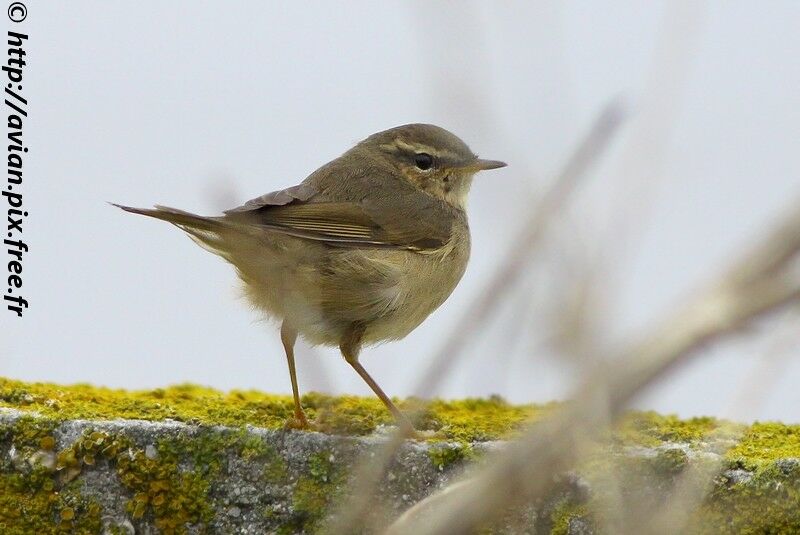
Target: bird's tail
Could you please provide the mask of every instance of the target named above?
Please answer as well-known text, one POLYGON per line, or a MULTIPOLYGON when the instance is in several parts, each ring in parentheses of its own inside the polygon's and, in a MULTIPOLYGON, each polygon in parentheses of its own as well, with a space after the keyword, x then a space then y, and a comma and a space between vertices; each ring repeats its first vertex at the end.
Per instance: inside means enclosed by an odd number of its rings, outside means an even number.
POLYGON ((230 254, 230 234, 239 234, 243 230, 239 226, 227 221, 220 217, 205 217, 174 208, 156 205, 153 209, 136 208, 112 203, 110 204, 131 213, 139 214, 169 222, 186 232, 192 240, 202 247, 229 260, 230 254))

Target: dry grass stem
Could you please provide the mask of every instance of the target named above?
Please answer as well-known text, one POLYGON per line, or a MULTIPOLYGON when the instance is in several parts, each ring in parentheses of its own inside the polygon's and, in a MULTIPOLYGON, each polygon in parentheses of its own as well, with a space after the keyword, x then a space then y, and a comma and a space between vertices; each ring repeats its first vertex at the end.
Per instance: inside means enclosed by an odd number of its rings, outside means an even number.
POLYGON ((749 325, 761 316, 800 300, 800 282, 793 272, 800 250, 800 199, 797 199, 783 220, 740 259, 692 298, 634 343, 601 359, 587 379, 576 391, 571 404, 553 417, 534 426, 518 441, 486 463, 486 467, 468 483, 461 484, 457 490, 433 495, 408 510, 391 527, 387 533, 443 534, 468 532, 494 519, 509 508, 546 496, 552 488, 554 478, 575 465, 581 448, 574 439, 577 434, 589 439, 596 438, 605 427, 606 415, 616 418, 636 394, 675 367, 697 354, 697 350, 749 325))
MULTIPOLYGON (((432 364, 423 375, 417 392, 427 395, 447 375, 447 371, 467 344, 470 332, 479 332, 477 326, 482 325, 496 310, 502 299, 520 278, 530 261, 531 254, 541 242, 551 222, 559 213, 588 171, 607 147, 624 118, 624 114, 619 103, 613 102, 605 107, 593 124, 591 129, 572 154, 546 194, 541 198, 538 206, 531 210, 531 217, 523 226, 507 259, 499 264, 500 268, 462 318, 440 351, 433 357, 432 364)), ((399 428, 369 461, 358 471, 353 480, 357 491, 350 493, 350 497, 336 507, 335 521, 328 527, 327 532, 333 535, 352 533, 355 526, 361 526, 374 502, 374 492, 384 474, 389 462, 403 443, 399 428)), ((419 408, 411 418, 415 421, 423 409, 419 408)))
POLYGON ((540 245, 551 223, 561 211, 591 167, 605 151, 616 133, 624 118, 624 111, 619 103, 613 102, 605 107, 586 136, 578 146, 552 184, 551 188, 539 199, 538 205, 531 208, 529 219, 523 223, 506 258, 498 262, 499 269, 457 323, 451 334, 438 352, 433 357, 430 365, 422 376, 417 392, 422 397, 429 394, 468 345, 473 334, 477 334, 507 296, 528 267, 531 255, 540 245))
MULTIPOLYGON (((648 525, 648 533, 655 535, 667 535, 683 532, 694 510, 699 506, 713 487, 714 478, 720 474, 724 468, 724 457, 720 456, 715 462, 707 462, 701 466, 690 465, 677 478, 667 500, 655 511, 639 506, 633 516, 642 520, 640 525, 648 525)), ((781 323, 775 330, 772 342, 748 378, 747 384, 741 390, 736 402, 737 408, 728 412, 733 415, 755 415, 757 406, 763 403, 764 393, 769 391, 772 385, 779 377, 779 373, 785 366, 800 341, 800 316, 792 311, 783 317, 781 323)), ((740 440, 744 428, 731 432, 727 436, 727 440, 740 440)))

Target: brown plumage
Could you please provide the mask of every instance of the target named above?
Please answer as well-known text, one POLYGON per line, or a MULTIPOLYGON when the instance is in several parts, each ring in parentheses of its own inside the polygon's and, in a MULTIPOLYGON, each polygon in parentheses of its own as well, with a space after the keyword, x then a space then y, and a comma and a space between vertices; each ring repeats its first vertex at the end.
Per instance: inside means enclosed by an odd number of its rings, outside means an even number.
POLYGON ((458 137, 434 125, 410 124, 374 134, 335 160, 321 167, 299 185, 258 197, 217 217, 204 217, 164 206, 142 209, 116 205, 124 210, 167 221, 187 232, 194 241, 235 265, 250 303, 271 317, 282 321, 281 334, 289 365, 295 401, 294 426, 308 426, 300 404, 292 350, 298 333, 313 344, 338 345, 346 359, 390 409, 401 424, 411 426, 357 360, 362 345, 405 337, 446 300, 464 273, 471 248, 464 203, 475 172, 505 166, 502 162, 478 159, 458 137))

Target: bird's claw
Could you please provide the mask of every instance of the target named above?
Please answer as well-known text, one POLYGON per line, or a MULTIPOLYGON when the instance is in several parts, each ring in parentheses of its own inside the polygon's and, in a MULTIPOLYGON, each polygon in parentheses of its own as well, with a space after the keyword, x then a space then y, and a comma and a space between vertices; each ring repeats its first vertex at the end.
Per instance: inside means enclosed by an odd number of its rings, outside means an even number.
POLYGON ((307 430, 312 428, 312 426, 309 422, 304 413, 296 413, 293 417, 288 418, 284 425, 284 429, 307 430))

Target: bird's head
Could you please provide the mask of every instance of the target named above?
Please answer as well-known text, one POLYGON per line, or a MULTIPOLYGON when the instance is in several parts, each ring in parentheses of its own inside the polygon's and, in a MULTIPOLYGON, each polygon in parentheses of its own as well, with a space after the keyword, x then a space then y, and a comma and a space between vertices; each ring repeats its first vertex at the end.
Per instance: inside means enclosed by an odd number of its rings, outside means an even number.
POLYGON ((438 126, 427 124, 408 124, 374 134, 357 145, 355 150, 364 150, 381 159, 398 170, 404 178, 417 188, 442 199, 449 204, 459 209, 464 209, 468 192, 474 175, 480 171, 500 168, 506 166, 504 162, 478 158, 462 140, 450 132, 438 126))

